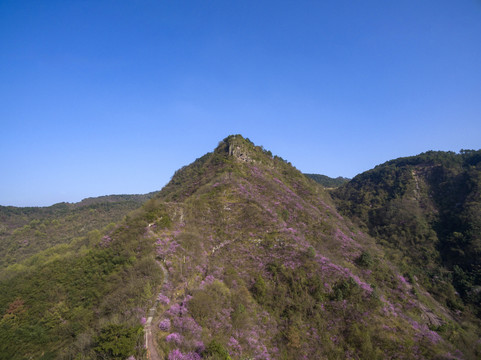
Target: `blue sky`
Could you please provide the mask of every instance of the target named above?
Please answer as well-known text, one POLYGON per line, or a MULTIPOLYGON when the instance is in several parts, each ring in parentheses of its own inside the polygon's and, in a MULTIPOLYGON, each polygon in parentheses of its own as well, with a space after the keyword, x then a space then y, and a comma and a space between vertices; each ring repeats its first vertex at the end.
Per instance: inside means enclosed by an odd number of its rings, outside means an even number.
POLYGON ((227 135, 239 133, 286 159, 303 172, 351 177, 387 160, 433 150, 479 149, 481 141, 481 0, 327 1, 102 1, 36 1, 2 0, 0 6, 0 205, 43 206, 63 201, 76 202, 86 197, 122 193, 145 193, 159 189, 168 182, 174 171, 210 151, 227 135))

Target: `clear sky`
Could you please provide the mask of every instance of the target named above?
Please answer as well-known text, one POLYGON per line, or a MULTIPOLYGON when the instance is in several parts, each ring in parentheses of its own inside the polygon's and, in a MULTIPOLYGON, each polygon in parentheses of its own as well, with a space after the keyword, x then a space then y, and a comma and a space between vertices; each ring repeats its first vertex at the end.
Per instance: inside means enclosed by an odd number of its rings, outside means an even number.
POLYGON ((414 155, 429 150, 481 149, 481 0, 407 0, 239 1, 51 0, 40 1, 1 0, 0 7, 0 205, 43 206, 63 201, 76 202, 86 197, 122 193, 145 193, 162 188, 176 170, 215 148, 226 135, 239 133, 287 160, 303 172, 350 177, 393 158, 414 155))

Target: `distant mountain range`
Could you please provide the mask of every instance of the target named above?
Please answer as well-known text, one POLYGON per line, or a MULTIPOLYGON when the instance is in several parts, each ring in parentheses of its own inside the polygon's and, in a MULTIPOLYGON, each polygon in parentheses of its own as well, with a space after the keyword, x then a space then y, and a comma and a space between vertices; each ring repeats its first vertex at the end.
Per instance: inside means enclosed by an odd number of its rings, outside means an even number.
POLYGON ((154 196, 155 192, 143 195, 112 195, 93 198, 87 198, 77 203, 60 203, 47 207, 24 207, 0 206, 0 268, 20 261, 43 250, 55 245, 68 243, 77 237, 85 236, 89 231, 100 229, 111 223, 119 222, 129 212, 139 207, 146 201, 154 196))
POLYGON ((481 357, 480 295, 481 151, 432 152, 388 162, 350 180, 302 174, 289 163, 237 134, 222 140, 216 149, 177 171, 165 188, 144 198, 108 197, 86 200, 78 204, 60 204, 44 209, 0 207, 2 265, 0 271, 0 359, 347 359, 477 359, 481 357))
POLYGON ((336 188, 346 183, 351 179, 343 177, 332 178, 325 175, 317 174, 303 174, 310 178, 327 188, 336 188))

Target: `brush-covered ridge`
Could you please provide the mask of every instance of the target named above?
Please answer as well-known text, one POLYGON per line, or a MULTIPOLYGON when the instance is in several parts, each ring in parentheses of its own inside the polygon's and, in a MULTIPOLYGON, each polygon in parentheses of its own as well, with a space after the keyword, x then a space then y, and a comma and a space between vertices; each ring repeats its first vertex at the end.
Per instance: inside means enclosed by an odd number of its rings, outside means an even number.
POLYGON ((448 357, 458 352, 435 328, 452 322, 451 315, 414 282, 403 277, 396 267, 385 261, 383 252, 374 241, 337 212, 328 194, 322 188, 284 161, 238 135, 226 138, 214 151, 178 172, 157 198, 168 202, 172 221, 172 229, 153 230, 158 254, 172 275, 161 293, 166 312, 159 318, 160 330, 156 341, 165 355, 170 357, 221 356, 228 353, 231 358, 281 359, 302 358, 431 358, 443 354, 448 357))
POLYGON ((339 214, 328 192, 321 186, 302 174, 290 164, 239 135, 232 135, 221 141, 215 150, 176 172, 168 185, 141 208, 131 213, 116 227, 106 229, 103 237, 78 244, 79 252, 59 253, 55 267, 49 259, 37 267, 31 263, 31 272, 10 274, 0 285, 9 289, 9 301, 2 298, 1 307, 5 314, 0 329, 1 340, 15 333, 15 325, 25 320, 24 314, 32 311, 34 301, 47 303, 43 309, 60 314, 49 331, 45 330, 43 318, 33 324, 50 336, 56 332, 57 340, 45 340, 51 350, 48 358, 146 358, 154 353, 143 348, 138 326, 152 322, 154 344, 161 359, 387 359, 475 358, 477 350, 472 347, 466 351, 455 335, 457 320, 412 278, 405 277, 394 264, 388 261, 383 248, 348 219, 339 214), (21 282, 43 280, 40 270, 52 272, 61 265, 78 269, 78 273, 49 277, 52 286, 61 285, 55 294, 44 298, 21 291, 21 282), (89 285, 86 293, 80 283, 74 295, 63 281, 79 283, 85 279, 80 272, 100 266, 100 276, 88 275, 97 281, 89 285), (79 318, 71 315, 77 305, 90 317, 78 329, 79 318), (65 338, 61 325, 73 327, 65 338), (148 315, 150 307, 156 308, 152 321, 148 315))

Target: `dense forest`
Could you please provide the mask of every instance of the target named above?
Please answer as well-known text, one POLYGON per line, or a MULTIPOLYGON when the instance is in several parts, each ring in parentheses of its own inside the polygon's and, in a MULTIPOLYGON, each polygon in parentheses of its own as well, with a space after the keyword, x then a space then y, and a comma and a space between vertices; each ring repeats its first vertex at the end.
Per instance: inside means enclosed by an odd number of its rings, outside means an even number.
POLYGON ((351 182, 333 192, 342 213, 354 219, 386 248, 390 249, 391 256, 410 277, 416 276, 422 280, 423 285, 453 310, 469 310, 481 318, 481 151, 462 150, 459 154, 451 152, 427 152, 417 156, 392 160, 356 177, 351 182))

